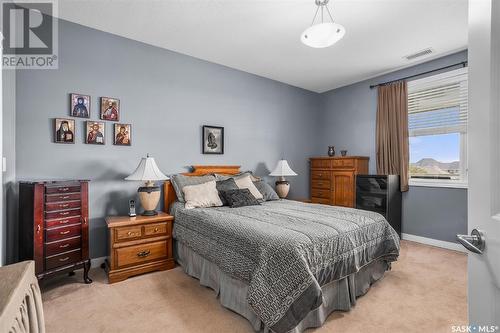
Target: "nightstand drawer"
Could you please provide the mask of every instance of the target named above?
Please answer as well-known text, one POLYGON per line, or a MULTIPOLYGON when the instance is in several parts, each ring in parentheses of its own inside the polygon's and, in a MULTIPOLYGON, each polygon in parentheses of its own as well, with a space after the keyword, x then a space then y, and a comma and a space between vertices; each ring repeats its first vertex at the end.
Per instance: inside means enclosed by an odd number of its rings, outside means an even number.
POLYGON ((71 238, 60 241, 45 244, 45 248, 46 254, 47 256, 51 256, 65 252, 71 251, 77 249, 81 248, 81 236, 71 238))
POLYGON ((73 263, 78 261, 81 260, 81 250, 79 249, 77 250, 76 250, 64 253, 51 257, 47 257, 45 261, 46 267, 47 270, 58 267, 73 263))
POLYGON ((158 224, 145 225, 144 228, 144 236, 161 235, 166 235, 166 234, 170 235, 169 229, 170 223, 156 223, 158 224))
POLYGON ((157 259, 172 257, 169 253, 168 240, 158 242, 148 243, 132 246, 116 249, 116 258, 118 267, 122 267, 126 266, 140 263, 157 259))
POLYGON ((136 238, 140 238, 142 235, 142 227, 140 226, 133 226, 131 227, 126 227, 116 228, 114 233, 115 241, 119 242, 120 241, 128 240, 136 238))

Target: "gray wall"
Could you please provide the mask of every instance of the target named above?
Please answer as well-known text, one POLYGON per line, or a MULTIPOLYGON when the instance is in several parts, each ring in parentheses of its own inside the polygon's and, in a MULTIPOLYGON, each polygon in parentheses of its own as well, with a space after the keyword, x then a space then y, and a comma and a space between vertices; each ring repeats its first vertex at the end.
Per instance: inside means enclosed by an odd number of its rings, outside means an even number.
MULTIPOLYGON (((377 99, 377 89, 369 89, 370 85, 419 73, 467 60, 467 52, 463 51, 451 55, 378 77, 360 82, 321 94, 322 101, 319 132, 321 136, 321 142, 318 150, 326 151, 327 145, 335 145, 337 150, 348 149, 350 155, 362 155, 370 157, 370 173, 376 173, 376 161, 375 138, 377 99)), ((462 189, 419 187, 412 186, 408 193, 403 193, 403 209, 402 232, 405 233, 447 241, 455 241, 455 233, 467 233, 467 189, 462 189)))
POLYGON ((16 133, 16 179, 77 178, 90 180, 90 212, 91 220, 90 241, 91 257, 106 256, 106 233, 104 219, 106 215, 127 213, 128 200, 134 197, 140 183, 123 181, 123 178, 134 170, 142 156, 148 153, 154 156, 162 171, 167 174, 185 171, 187 166, 194 164, 240 164, 244 170, 253 170, 259 175, 267 175, 281 157, 286 158, 299 176, 291 178, 291 197, 309 197, 309 177, 307 157, 318 153, 315 141, 319 99, 318 94, 253 75, 64 21, 59 22, 59 70, 21 70, 17 72, 16 85, 17 96, 16 133), (132 124, 132 147, 112 146, 112 122, 106 122, 106 146, 84 145, 84 119, 76 119, 76 145, 52 144, 53 117, 68 117, 69 95, 72 91, 92 95, 91 120, 98 120, 98 102, 100 96, 118 97, 121 101, 121 122, 132 124), (201 155, 201 128, 203 124, 225 126, 225 155, 201 155))

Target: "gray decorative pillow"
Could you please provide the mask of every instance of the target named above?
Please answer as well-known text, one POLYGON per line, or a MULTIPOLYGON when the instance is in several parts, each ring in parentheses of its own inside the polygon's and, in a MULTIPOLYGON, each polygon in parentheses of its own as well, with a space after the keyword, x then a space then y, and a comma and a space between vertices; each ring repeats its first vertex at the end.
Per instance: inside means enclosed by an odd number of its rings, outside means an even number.
POLYGON ((263 196, 263 201, 268 201, 279 200, 280 198, 271 186, 262 180, 258 181, 254 181, 253 183, 259 191, 263 196))
POLYGON ((239 188, 233 178, 227 178, 229 179, 216 181, 216 187, 219 193, 219 196, 224 206, 228 206, 228 202, 226 201, 224 195, 223 197, 222 192, 230 190, 238 190, 239 188))
POLYGON ((251 193, 248 189, 239 189, 237 190, 229 190, 221 192, 230 207, 233 208, 241 207, 245 206, 260 205, 258 201, 251 193))
POLYGON ((185 202, 184 195, 182 189, 186 186, 203 184, 204 183, 215 180, 215 177, 213 175, 197 176, 185 176, 180 174, 176 174, 169 177, 176 193, 178 201, 183 203, 185 202))

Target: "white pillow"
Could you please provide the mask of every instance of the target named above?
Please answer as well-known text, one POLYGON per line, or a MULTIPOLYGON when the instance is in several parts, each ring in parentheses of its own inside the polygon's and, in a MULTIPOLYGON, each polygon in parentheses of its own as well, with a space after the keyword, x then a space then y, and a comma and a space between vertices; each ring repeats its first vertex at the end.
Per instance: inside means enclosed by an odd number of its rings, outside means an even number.
POLYGON ((245 176, 237 178, 234 178, 236 185, 241 189, 248 189, 251 193, 256 199, 263 199, 263 195, 262 194, 256 187, 253 183, 250 175, 245 176))
POLYGON ((184 194, 185 204, 185 209, 200 208, 207 207, 222 206, 223 204, 218 194, 215 181, 210 181, 202 184, 186 186, 182 188, 184 194))

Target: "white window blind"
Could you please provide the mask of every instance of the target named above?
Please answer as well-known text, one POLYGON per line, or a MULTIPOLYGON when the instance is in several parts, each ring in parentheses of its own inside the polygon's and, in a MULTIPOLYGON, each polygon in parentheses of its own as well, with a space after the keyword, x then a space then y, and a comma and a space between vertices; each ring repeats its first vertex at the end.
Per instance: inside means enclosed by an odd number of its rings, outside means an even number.
POLYGON ((467 129, 468 107, 468 90, 467 67, 456 70, 417 80, 408 82, 408 112, 409 136, 415 136, 432 134, 461 133, 466 133, 467 129))

